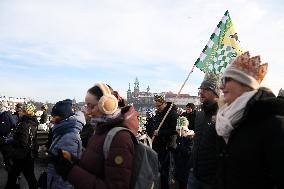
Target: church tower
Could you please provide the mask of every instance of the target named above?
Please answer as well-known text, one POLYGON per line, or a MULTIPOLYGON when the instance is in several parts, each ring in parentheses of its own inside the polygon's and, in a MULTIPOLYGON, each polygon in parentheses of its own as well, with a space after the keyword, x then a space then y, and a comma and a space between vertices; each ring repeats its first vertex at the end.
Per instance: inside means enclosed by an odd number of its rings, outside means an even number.
POLYGON ((137 76, 134 83, 134 97, 138 97, 139 95, 139 82, 137 76))
POLYGON ((129 87, 127 91, 127 100, 129 101, 130 100, 132 95, 131 94, 130 84, 129 82, 129 87))

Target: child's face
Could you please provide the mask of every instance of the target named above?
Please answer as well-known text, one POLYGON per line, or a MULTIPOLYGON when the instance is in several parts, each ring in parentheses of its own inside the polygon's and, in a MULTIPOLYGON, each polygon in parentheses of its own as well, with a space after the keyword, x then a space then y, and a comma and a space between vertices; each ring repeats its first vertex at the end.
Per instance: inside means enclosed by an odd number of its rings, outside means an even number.
POLYGON ((58 124, 62 119, 58 116, 53 116, 51 122, 55 124, 58 124))
POLYGON ((184 129, 181 129, 181 136, 187 136, 188 135, 188 131, 184 129))

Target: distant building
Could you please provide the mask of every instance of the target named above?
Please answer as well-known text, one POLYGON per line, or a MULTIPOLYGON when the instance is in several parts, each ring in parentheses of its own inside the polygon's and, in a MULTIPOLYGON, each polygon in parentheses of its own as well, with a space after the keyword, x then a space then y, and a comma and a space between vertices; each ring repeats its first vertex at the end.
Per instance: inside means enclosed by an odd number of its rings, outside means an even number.
POLYGON ((173 102, 174 100, 176 105, 183 108, 187 105, 186 104, 190 102, 196 104, 194 105, 198 105, 200 104, 199 97, 195 96, 191 96, 188 94, 180 94, 176 101, 175 98, 178 95, 171 92, 162 92, 160 93, 150 92, 150 87, 148 86, 146 90, 147 91, 140 91, 139 82, 137 76, 134 83, 133 91, 131 91, 131 87, 129 82, 129 87, 127 91, 127 101, 129 104, 133 104, 133 105, 137 110, 141 112, 145 112, 148 109, 153 109, 154 107, 154 95, 164 95, 166 100, 166 101, 173 102))
POLYGON ((196 105, 200 105, 200 100, 198 96, 192 96, 188 94, 180 94, 176 99, 177 94, 173 93, 171 91, 169 92, 164 93, 165 95, 166 102, 167 101, 171 102, 175 101, 175 104, 180 107, 184 108, 188 103, 192 103, 196 105))
POLYGON ((4 103, 8 103, 6 104, 8 105, 10 109, 15 109, 16 104, 21 103, 25 103, 26 101, 27 103, 26 98, 10 97, 8 97, 0 95, 0 101, 4 103))

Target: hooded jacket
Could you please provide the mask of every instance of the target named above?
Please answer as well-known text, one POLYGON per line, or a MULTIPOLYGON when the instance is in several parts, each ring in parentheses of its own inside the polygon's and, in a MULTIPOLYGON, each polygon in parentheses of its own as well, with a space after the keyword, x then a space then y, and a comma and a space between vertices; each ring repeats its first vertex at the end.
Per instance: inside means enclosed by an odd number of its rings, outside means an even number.
MULTIPOLYGON (((82 130, 84 124, 86 123, 84 115, 82 112, 78 111, 73 115, 68 118, 63 120, 59 123, 54 125, 52 129, 53 138, 52 143, 49 149, 52 152, 56 154, 59 148, 60 149, 70 152, 73 156, 80 158, 82 151, 82 144, 79 132, 82 130)), ((63 189, 72 188, 72 185, 68 182, 63 180, 61 176, 57 174, 54 168, 53 164, 49 163, 51 164, 48 164, 48 173, 47 180, 48 188, 53 189, 63 189)))
POLYGON ((135 134, 137 134, 138 126, 138 114, 133 107, 129 107, 122 108, 120 114, 116 117, 105 122, 96 122, 95 133, 89 140, 87 147, 83 153, 78 165, 75 165, 68 174, 68 179, 77 189, 129 189, 131 176, 134 153, 134 145, 129 132, 123 131, 118 132, 113 139, 109 151, 107 159, 104 158, 103 149, 104 140, 109 130, 115 127, 125 127, 131 130, 135 134))
POLYGON ((265 189, 284 188, 284 173, 283 175, 284 166, 284 100, 279 98, 275 98, 272 94, 265 91, 259 90, 247 104, 245 108, 244 116, 238 123, 234 130, 232 131, 227 144, 222 137, 218 137, 218 154, 219 160, 217 176, 218 180, 218 188, 223 189, 247 188, 254 189, 265 189))

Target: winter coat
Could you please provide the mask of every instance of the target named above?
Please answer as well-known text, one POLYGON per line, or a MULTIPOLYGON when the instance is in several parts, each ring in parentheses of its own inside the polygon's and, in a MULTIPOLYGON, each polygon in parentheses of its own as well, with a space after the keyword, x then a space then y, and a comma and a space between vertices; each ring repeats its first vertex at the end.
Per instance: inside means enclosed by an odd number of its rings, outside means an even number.
POLYGON ((86 147, 89 139, 94 133, 94 128, 88 121, 84 126, 80 134, 82 142, 82 145, 85 149, 86 147))
MULTIPOLYGON (((159 157, 159 159, 164 158, 161 156, 165 156, 165 152, 170 143, 174 142, 176 141, 172 141, 173 139, 172 135, 177 135, 176 128, 178 115, 176 110, 176 106, 174 105, 167 116, 165 120, 158 133, 158 136, 155 137, 153 141, 153 149, 158 153, 159 157)), ((171 105, 170 101, 169 103, 168 101, 166 108, 161 112, 157 112, 154 118, 154 121, 155 129, 157 129, 163 118, 171 105)))
POLYGON ((192 139, 189 137, 178 136, 176 141, 177 143, 177 147, 174 152, 175 166, 175 170, 176 174, 175 176, 176 180, 181 181, 179 182, 187 183, 188 178, 189 174, 190 166, 190 158, 192 146, 192 139))
MULTIPOLYGON (((79 158, 81 154, 82 150, 82 145, 81 141, 80 134, 79 134, 82 129, 84 124, 85 124, 85 118, 83 113, 81 112, 77 112, 72 116, 62 121, 58 124, 55 124, 52 129, 53 137, 52 143, 49 150, 54 153, 56 154, 59 148, 60 149, 70 152, 73 156, 74 156, 79 158)), ((49 189, 63 189, 72 188, 72 186, 68 181, 64 181, 61 176, 57 174, 52 163, 51 162, 48 166, 47 184, 49 189)))
POLYGON ((217 134, 215 128, 215 117, 217 112, 218 106, 217 102, 212 103, 202 103, 202 111, 197 112, 196 116, 195 125, 195 133, 192 152, 191 160, 193 168, 193 175, 199 180, 209 185, 215 184, 216 180, 216 166, 217 168, 216 146, 217 134))
POLYGON ((42 124, 46 123, 48 119, 48 115, 46 111, 43 111, 43 112, 40 119, 40 124, 42 124))
POLYGON ((193 111, 189 113, 188 112, 184 112, 180 115, 186 117, 189 122, 189 124, 188 129, 193 130, 195 130, 195 125, 194 127, 195 123, 196 112, 194 109, 193 111))
POLYGON ((146 119, 146 123, 144 125, 145 129, 146 127, 146 132, 149 137, 151 138, 153 137, 153 133, 155 129, 154 126, 154 117, 150 116, 152 117, 147 117, 146 119))
POLYGON ((137 134, 138 124, 138 114, 133 107, 125 107, 117 117, 106 122, 98 122, 95 128, 95 134, 90 138, 87 146, 78 164, 73 167, 68 175, 68 179, 77 189, 129 189, 130 185, 130 180, 132 173, 132 168, 134 152, 134 145, 129 132, 123 131, 118 132, 114 138, 110 146, 108 157, 105 159, 103 152, 103 146, 106 135, 111 128, 120 126, 128 128, 137 134))
POLYGON ((10 111, 5 111, 1 113, 0 114, 0 137, 6 136, 10 133, 11 129, 15 127, 16 125, 16 121, 13 117, 10 111))
POLYGON ((235 189, 239 188, 260 189, 284 188, 284 173, 283 175, 284 166, 284 99, 277 99, 267 92, 259 90, 251 100, 247 103, 243 117, 238 123, 238 125, 234 125, 235 129, 232 131, 227 144, 223 141, 225 140, 221 137, 218 138, 218 155, 219 159, 218 170, 218 188, 223 189, 235 189))
POLYGON ((36 154, 31 154, 33 149, 32 149, 34 145, 36 142, 36 134, 37 130, 38 122, 35 116, 23 116, 17 126, 11 142, 12 147, 11 149, 11 153, 10 155, 12 159, 24 159, 29 155, 34 155, 36 154))

